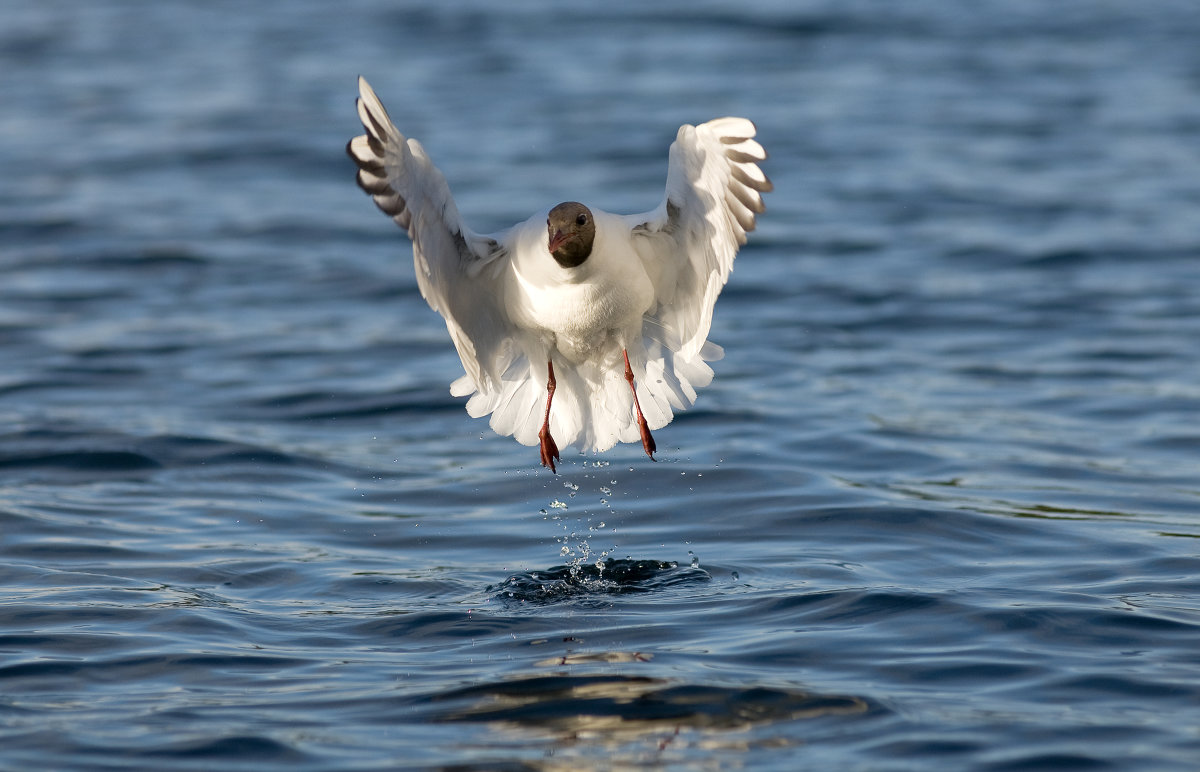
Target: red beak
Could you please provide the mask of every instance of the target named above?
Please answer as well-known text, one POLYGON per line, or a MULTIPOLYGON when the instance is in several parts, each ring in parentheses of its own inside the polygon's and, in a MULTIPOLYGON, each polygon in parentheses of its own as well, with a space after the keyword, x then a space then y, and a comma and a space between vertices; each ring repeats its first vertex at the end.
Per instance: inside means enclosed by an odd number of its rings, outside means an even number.
POLYGON ((556 230, 556 231, 549 241, 549 251, 552 253, 556 251, 571 238, 569 234, 565 234, 560 230, 556 230))

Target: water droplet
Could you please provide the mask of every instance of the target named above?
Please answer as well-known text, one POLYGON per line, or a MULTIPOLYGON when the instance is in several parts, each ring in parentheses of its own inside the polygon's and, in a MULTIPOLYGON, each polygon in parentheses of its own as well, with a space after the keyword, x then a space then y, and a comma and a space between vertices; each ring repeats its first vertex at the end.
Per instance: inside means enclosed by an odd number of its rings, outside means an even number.
POLYGON ((557 509, 566 509, 568 508, 566 503, 556 499, 550 503, 550 507, 557 509))
POLYGON ((739 574, 736 570, 731 572, 732 579, 735 581, 739 580, 739 574))

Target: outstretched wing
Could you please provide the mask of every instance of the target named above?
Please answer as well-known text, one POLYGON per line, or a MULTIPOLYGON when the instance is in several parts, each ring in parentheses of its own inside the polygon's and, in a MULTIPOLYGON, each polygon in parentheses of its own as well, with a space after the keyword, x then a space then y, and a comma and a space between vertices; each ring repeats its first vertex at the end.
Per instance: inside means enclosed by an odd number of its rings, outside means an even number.
POLYGON ((444 176, 430 160, 418 141, 404 137, 392 122, 382 104, 366 80, 360 77, 357 109, 366 133, 350 140, 346 150, 358 166, 357 182, 383 212, 408 232, 413 243, 415 270, 422 297, 443 316, 467 374, 477 385, 487 383, 496 376, 497 365, 495 361, 510 325, 495 292, 490 292, 488 265, 507 258, 507 252, 496 239, 471 232, 463 223, 444 176))
MULTIPOLYGON (((646 329, 685 362, 693 361, 703 351, 710 328, 714 304, 730 273, 736 253, 755 226, 755 216, 765 210, 762 194, 774 188, 757 163, 766 159, 764 148, 755 140, 755 124, 744 118, 724 117, 697 126, 683 125, 670 149, 666 197, 655 211, 626 218, 633 229, 634 244, 655 284, 659 304, 647 320, 660 326, 658 330, 646 329)), ((719 358, 720 349, 710 344, 705 359, 719 358)))

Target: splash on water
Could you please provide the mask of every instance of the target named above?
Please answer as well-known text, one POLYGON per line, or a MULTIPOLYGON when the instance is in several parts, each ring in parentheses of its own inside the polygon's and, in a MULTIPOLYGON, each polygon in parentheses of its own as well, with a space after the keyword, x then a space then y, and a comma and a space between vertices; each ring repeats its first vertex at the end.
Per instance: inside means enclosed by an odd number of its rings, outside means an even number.
MULTIPOLYGON (((544 508, 539 511, 546 519, 558 522, 563 532, 555 538, 558 548, 558 557, 564 560, 572 578, 579 579, 585 566, 589 566, 599 576, 603 576, 609 557, 618 546, 614 544, 604 549, 593 549, 591 541, 607 529, 607 519, 613 514, 609 497, 618 481, 612 480, 607 484, 598 487, 598 503, 603 512, 595 512, 593 507, 585 504, 583 514, 571 519, 563 514, 570 506, 556 497, 549 505, 549 510, 544 508), (550 510, 556 510, 552 515, 550 510)), ((565 480, 562 484, 569 500, 579 498, 580 484, 565 480)), ((582 477, 587 480, 593 476, 586 472, 582 477)), ((608 462, 598 461, 594 464, 607 466, 608 462)))
POLYGON ((637 560, 630 558, 604 560, 602 566, 595 563, 585 563, 554 566, 548 569, 513 575, 497 586, 487 588, 494 598, 503 602, 534 603, 551 603, 567 600, 592 600, 615 595, 653 592, 679 584, 710 581, 711 577, 706 570, 694 565, 680 566, 676 561, 637 560))
MULTIPOLYGON (((593 547, 593 542, 603 538, 607 541, 617 532, 607 524, 616 516, 611 503, 619 480, 597 475, 596 499, 594 503, 586 500, 586 491, 581 492, 581 484, 568 481, 562 483, 569 504, 556 497, 539 512, 546 520, 557 523, 561 531, 555 538, 557 557, 564 562, 550 568, 511 576, 498 586, 488 588, 498 600, 524 602, 553 602, 566 599, 583 599, 628 593, 646 592, 683 582, 708 581, 711 577, 699 564, 699 558, 690 549, 688 565, 682 567, 675 561, 616 559, 611 557, 620 546, 613 541, 604 549, 593 547), (566 514, 571 507, 578 507, 579 514, 566 514)), ((603 469, 610 462, 596 461, 593 466, 603 469)), ((590 480, 594 475, 585 472, 582 479, 590 480)))

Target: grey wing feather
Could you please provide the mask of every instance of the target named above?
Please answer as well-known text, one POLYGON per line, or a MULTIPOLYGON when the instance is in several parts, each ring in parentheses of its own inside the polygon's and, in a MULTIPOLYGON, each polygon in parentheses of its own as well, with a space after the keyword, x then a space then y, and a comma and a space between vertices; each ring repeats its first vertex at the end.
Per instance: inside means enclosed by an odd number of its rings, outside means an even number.
POLYGON ((416 275, 421 294, 444 318, 468 376, 479 386, 496 376, 496 356, 509 323, 483 272, 484 266, 508 256, 503 246, 493 237, 476 234, 464 225, 445 179, 416 140, 402 136, 369 84, 360 76, 357 110, 366 133, 350 140, 346 150, 358 166, 357 183, 386 215, 407 231, 413 243, 416 275))
POLYGON ((656 210, 627 218, 633 227, 634 243, 656 287, 660 306, 651 315, 664 331, 668 345, 687 361, 696 357, 705 347, 717 295, 728 279, 736 253, 756 224, 756 215, 766 211, 762 195, 774 188, 757 164, 766 159, 766 152, 756 140, 755 124, 744 118, 724 117, 697 126, 683 125, 670 149, 666 197, 656 210))

